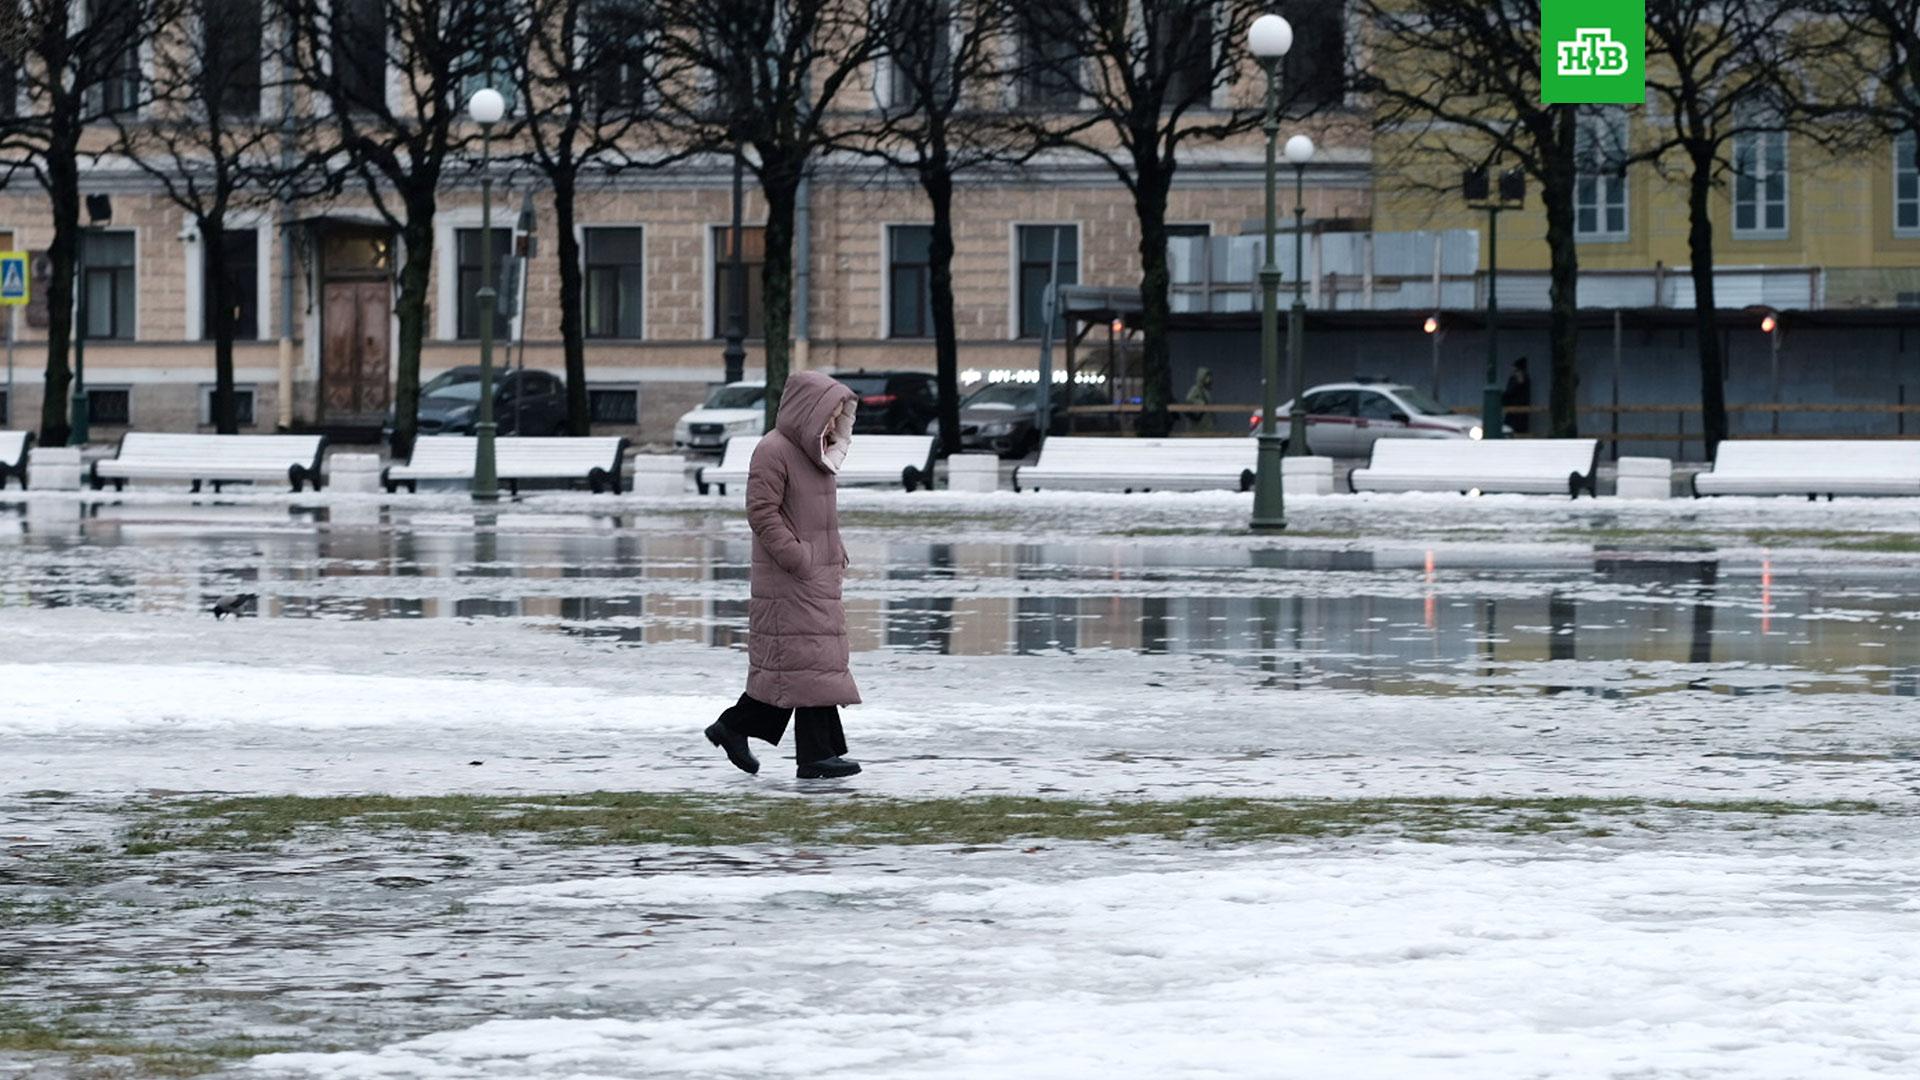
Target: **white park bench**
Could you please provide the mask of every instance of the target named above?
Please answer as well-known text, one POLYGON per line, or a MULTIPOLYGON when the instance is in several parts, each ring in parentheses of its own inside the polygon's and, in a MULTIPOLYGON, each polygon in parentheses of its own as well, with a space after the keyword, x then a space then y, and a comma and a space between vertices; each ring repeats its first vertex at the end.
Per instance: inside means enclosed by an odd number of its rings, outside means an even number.
POLYGON ((1054 437, 1045 440, 1036 464, 1015 468, 1012 478, 1014 490, 1058 490, 1134 491, 1223 489, 1245 492, 1253 487, 1258 446, 1256 439, 1241 437, 1144 438, 1054 437))
POLYGON ((1348 482, 1354 492, 1468 491, 1547 494, 1566 493, 1576 499, 1582 490, 1596 495, 1598 439, 1511 439, 1489 440, 1385 438, 1375 441, 1368 466, 1351 471, 1348 482))
POLYGON ((4 489, 9 477, 17 477, 23 489, 28 483, 27 469, 29 453, 34 439, 32 433, 21 431, 0 431, 0 489, 4 489))
MULTIPOLYGON (((903 486, 908 493, 920 488, 932 489, 933 464, 936 441, 932 435, 855 435, 837 477, 837 486, 903 486)), ((698 493, 705 494, 714 486, 724 495, 730 484, 745 485, 753 452, 760 441, 761 436, 734 436, 728 442, 722 460, 716 465, 702 467, 695 472, 698 493)))
POLYGON ((210 483, 217 493, 227 484, 287 481, 297 493, 310 484, 315 491, 322 489, 322 461, 328 440, 323 435, 237 435, 130 432, 122 436, 114 457, 93 462, 89 479, 95 491, 110 482, 123 491, 128 480, 188 480, 197 493, 204 483, 210 483))
MULTIPOLYGON (((498 481, 516 496, 521 482, 538 481, 584 482, 594 494, 604 490, 618 495, 622 489, 622 467, 629 440, 617 437, 509 437, 495 439, 495 468, 498 481)), ((390 465, 381 476, 387 492, 395 492, 402 483, 416 493, 420 481, 471 481, 475 475, 476 437, 439 435, 416 438, 411 457, 405 464, 390 465)))
POLYGON ((1865 495, 1904 496, 1920 495, 1920 442, 1886 440, 1726 440, 1720 443, 1711 470, 1694 475, 1693 491, 1696 496, 1737 494, 1756 495, 1806 495, 1810 500, 1820 495, 1865 495))

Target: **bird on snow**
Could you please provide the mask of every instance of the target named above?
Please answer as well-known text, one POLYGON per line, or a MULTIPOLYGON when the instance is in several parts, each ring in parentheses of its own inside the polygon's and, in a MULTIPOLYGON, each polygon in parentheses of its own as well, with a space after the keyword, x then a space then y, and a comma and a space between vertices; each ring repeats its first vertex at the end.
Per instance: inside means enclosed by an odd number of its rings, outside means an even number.
POLYGON ((257 594, 235 594, 221 599, 210 609, 217 621, 230 613, 238 618, 243 612, 245 607, 257 599, 257 594))

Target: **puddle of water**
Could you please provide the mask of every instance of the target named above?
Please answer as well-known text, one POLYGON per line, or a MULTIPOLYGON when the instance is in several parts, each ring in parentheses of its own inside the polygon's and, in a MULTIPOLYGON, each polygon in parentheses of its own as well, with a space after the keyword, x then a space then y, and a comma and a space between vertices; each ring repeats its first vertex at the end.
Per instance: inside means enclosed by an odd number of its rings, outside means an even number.
MULTIPOLYGON (((1268 672, 1272 684, 1442 693, 1464 683, 1540 692, 1630 693, 1693 684, 1701 664, 1719 669, 1703 686, 1735 692, 1871 692, 1920 696, 1920 647, 1907 625, 1920 618, 1920 592, 1897 566, 1824 563, 1817 552, 1722 559, 1710 552, 1525 545, 1453 545, 1442 552, 1386 541, 1370 547, 1253 549, 1223 538, 1218 544, 925 542, 903 528, 856 535, 846 601, 852 648, 988 656, 1111 650, 1202 655, 1268 672)), ((62 522, 0 534, 0 604, 199 616, 225 595, 257 594, 247 613, 265 618, 375 619, 516 618, 569 634, 628 644, 698 643, 720 648, 745 647, 750 539, 738 517, 692 513, 665 516, 501 513, 476 526, 475 514, 441 512, 342 524, 326 511, 244 506, 179 508, 101 504, 62 522)))

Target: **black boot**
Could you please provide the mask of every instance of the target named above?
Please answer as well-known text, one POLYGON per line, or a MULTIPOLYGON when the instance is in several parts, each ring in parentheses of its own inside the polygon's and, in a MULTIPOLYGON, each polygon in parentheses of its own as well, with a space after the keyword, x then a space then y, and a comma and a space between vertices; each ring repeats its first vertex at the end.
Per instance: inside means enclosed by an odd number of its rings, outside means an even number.
POLYGON ((840 755, 815 761, 798 763, 796 775, 801 779, 824 778, 839 778, 861 773, 861 765, 840 755))
POLYGON ((705 729, 705 735, 710 743, 723 749, 729 759, 736 767, 750 774, 757 774, 760 766, 758 761, 751 751, 747 736, 730 728, 723 717, 705 729))

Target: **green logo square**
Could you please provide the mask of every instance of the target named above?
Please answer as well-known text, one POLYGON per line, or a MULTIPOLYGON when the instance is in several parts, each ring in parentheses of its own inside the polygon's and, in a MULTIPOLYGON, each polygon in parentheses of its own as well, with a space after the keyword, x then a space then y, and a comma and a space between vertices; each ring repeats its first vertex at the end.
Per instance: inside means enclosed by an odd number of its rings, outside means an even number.
POLYGON ((1543 103, 1599 103, 1642 104, 1645 99, 1645 61, 1646 31, 1645 0, 1543 0, 1541 16, 1541 99, 1543 103))

